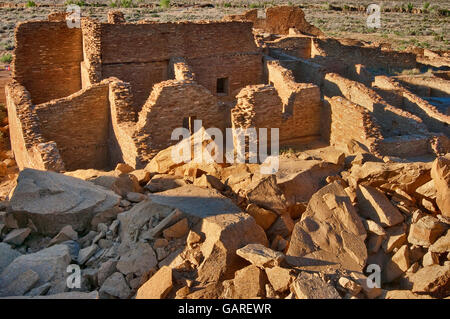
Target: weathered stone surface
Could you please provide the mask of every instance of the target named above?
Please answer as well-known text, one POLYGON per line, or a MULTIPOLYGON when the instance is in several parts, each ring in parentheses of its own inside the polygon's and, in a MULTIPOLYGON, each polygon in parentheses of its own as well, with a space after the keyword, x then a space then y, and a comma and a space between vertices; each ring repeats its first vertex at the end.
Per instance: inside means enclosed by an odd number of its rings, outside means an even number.
POLYGON ((324 187, 312 196, 307 208, 300 221, 296 223, 292 235, 289 247, 286 255, 291 256, 309 258, 328 262, 334 264, 340 264, 345 268, 361 271, 365 265, 367 258, 367 250, 364 241, 367 234, 359 216, 357 214, 342 186, 339 183, 335 182, 324 187))
POLYGON ((208 188, 203 188, 192 185, 187 185, 166 191, 149 195, 152 202, 171 207, 177 208, 188 215, 204 218, 202 217, 213 216, 219 214, 239 213, 241 211, 231 200, 220 194, 217 190, 208 188))
POLYGON ((254 265, 250 265, 240 270, 236 271, 234 280, 235 298, 243 299, 247 299, 265 296, 265 284, 267 283, 267 279, 265 277, 264 271, 254 265))
POLYGON ((148 198, 147 197, 147 196, 143 194, 135 192, 128 192, 126 196, 127 200, 131 202, 136 203, 140 202, 148 198))
POLYGON ((368 284, 368 279, 365 275, 360 272, 352 272, 351 274, 351 278, 358 284, 362 287, 362 290, 366 296, 370 299, 374 299, 380 296, 383 292, 381 288, 382 287, 370 286, 368 284))
POLYGON ((3 240, 6 243, 18 246, 22 244, 31 232, 31 228, 21 228, 19 229, 15 229, 8 233, 3 240))
POLYGON ((408 241, 407 240, 406 228, 404 224, 396 226, 392 227, 386 229, 386 237, 382 245, 385 252, 388 253, 392 252, 394 249, 399 248, 408 241))
POLYGON ((203 282, 210 281, 217 281, 221 278, 227 279, 231 279, 234 273, 237 269, 241 268, 243 260, 236 254, 236 250, 250 244, 260 244, 268 247, 268 241, 262 228, 256 224, 254 218, 247 214, 243 213, 237 214, 222 214, 205 218, 202 221, 201 230, 205 235, 205 240, 201 247, 202 253, 205 258, 198 270, 199 280, 203 282))
POLYGON ((442 236, 432 244, 429 248, 429 249, 431 252, 440 253, 450 252, 450 230, 447 230, 446 234, 442 236))
POLYGON ((341 168, 341 166, 317 160, 308 160, 286 159, 280 159, 279 168, 276 175, 278 185, 282 191, 288 203, 292 204, 298 202, 308 202, 312 195, 322 187, 326 185, 325 177, 337 174, 341 168))
POLYGON ((429 163, 416 162, 410 163, 389 163, 367 162, 361 166, 357 165, 352 167, 350 180, 355 187, 358 184, 365 185, 369 185, 373 187, 386 187, 390 189, 399 188, 409 194, 413 194, 417 188, 431 180, 430 172, 431 168, 431 164, 429 163))
POLYGON ((381 225, 385 227, 393 226, 403 222, 404 218, 402 214, 398 210, 396 207, 394 207, 385 195, 373 187, 360 185, 357 190, 358 204, 360 210, 360 214, 367 218, 369 218, 381 225))
POLYGON ((82 265, 86 263, 89 259, 90 258, 96 253, 99 248, 96 244, 94 244, 92 245, 87 247, 80 250, 78 256, 77 260, 80 265, 82 265))
POLYGON ((65 225, 70 225, 77 231, 81 231, 87 229, 92 219, 95 215, 114 210, 115 206, 119 204, 121 198, 112 192, 82 180, 49 171, 41 171, 27 168, 20 172, 17 182, 17 185, 12 194, 10 202, 10 210, 20 225, 26 225, 29 218, 36 227, 38 232, 48 235, 56 235, 65 225))
POLYGON ((364 226, 367 231, 380 236, 384 236, 386 235, 386 231, 383 229, 384 228, 372 220, 368 219, 363 219, 362 221, 364 226))
POLYGON ((431 173, 437 193, 436 194, 436 202, 439 208, 444 216, 450 217, 450 153, 445 156, 438 157, 433 163, 431 173))
POLYGON ((252 216, 255 220, 257 224, 263 228, 265 230, 269 229, 269 228, 276 220, 278 216, 277 214, 271 211, 257 206, 257 205, 253 204, 249 204, 246 209, 246 212, 252 216))
POLYGON ((422 261, 422 265, 423 267, 439 264, 439 258, 438 254, 428 251, 423 257, 422 261))
POLYGON ((121 255, 119 260, 116 266, 117 270, 126 275, 130 274, 134 274, 137 276, 141 276, 147 273, 156 267, 157 263, 158 263, 156 255, 154 251, 150 245, 146 243, 139 242, 130 247, 125 253, 121 255))
POLYGON ((169 293, 173 286, 172 269, 169 267, 165 266, 160 269, 145 283, 140 287, 136 295, 136 299, 161 299, 165 298, 168 293, 169 293))
POLYGON ((387 264, 382 273, 384 282, 390 282, 396 279, 406 272, 410 266, 409 249, 407 245, 403 245, 403 246, 399 248, 397 252, 393 255, 391 259, 387 264))
POLYGON ((64 227, 63 227, 59 233, 53 238, 52 239, 49 244, 50 245, 58 244, 69 240, 75 240, 75 242, 78 238, 78 233, 73 230, 72 226, 68 225, 64 227))
POLYGON ((145 188, 146 189, 153 193, 160 192, 186 185, 186 183, 181 177, 167 174, 156 174, 158 175, 154 175, 146 185, 145 188))
POLYGON ((9 296, 19 296, 23 295, 33 287, 39 280, 39 275, 31 269, 22 273, 12 282, 6 287, 0 288, 0 297, 9 296))
POLYGON ((410 226, 410 231, 408 237, 408 242, 415 245, 423 246, 427 247, 434 243, 436 240, 445 230, 444 226, 440 223, 438 219, 430 215, 426 215, 410 226))
POLYGON ((389 290, 391 291, 387 291, 384 297, 386 299, 433 299, 433 297, 427 295, 423 295, 415 294, 409 290, 389 290))
POLYGON ((167 216, 173 211, 173 207, 168 206, 159 204, 152 201, 149 199, 135 205, 129 210, 118 215, 118 219, 120 222, 120 228, 119 232, 122 243, 124 245, 128 244, 133 242, 137 234, 143 226, 149 222, 152 218, 156 218, 156 216, 167 216))
POLYGON ((247 260, 254 265, 263 268, 270 268, 275 266, 279 266, 284 259, 284 254, 273 250, 264 246, 260 244, 249 244, 237 250, 236 253, 239 256, 247 260))
POLYGON ((298 299, 341 299, 340 295, 334 287, 328 284, 321 279, 317 276, 310 274, 306 272, 301 272, 293 283, 292 287, 298 299))
POLYGON ((189 224, 187 218, 183 218, 183 219, 174 224, 163 231, 163 234, 166 239, 180 238, 188 234, 189 230, 189 224))
POLYGON ((110 259, 103 263, 102 263, 98 271, 97 276, 97 282, 99 286, 102 286, 106 279, 113 274, 116 270, 117 261, 113 260, 114 259, 110 259))
POLYGON ((338 281, 338 284, 344 289, 349 292, 352 296, 356 296, 362 289, 362 288, 359 284, 352 280, 346 277, 340 277, 338 281))
POLYGON ((131 294, 131 290, 128 285, 122 273, 115 272, 105 280, 100 289, 99 293, 101 295, 105 293, 111 296, 123 299, 129 298, 131 294))
POLYGON ((19 251, 12 249, 10 245, 4 243, 0 243, 0 275, 4 269, 16 258, 20 256, 22 255, 19 251))
POLYGON ((270 268, 266 268, 265 271, 269 281, 275 291, 280 293, 284 292, 288 290, 290 285, 295 277, 291 274, 291 270, 286 268, 283 268, 277 266, 270 268))
POLYGON ((450 295, 450 264, 442 266, 436 265, 429 266, 422 268, 410 277, 410 279, 413 284, 412 292, 417 293, 426 293, 436 297, 444 297, 450 295))
POLYGON ((275 175, 271 175, 262 179, 255 185, 251 187, 253 188, 247 193, 247 198, 250 203, 254 203, 260 207, 271 210, 280 214, 286 212, 287 208, 286 204, 282 197, 282 192, 278 186, 275 175))
POLYGON ((55 284, 65 279, 67 274, 66 272, 67 268, 71 261, 69 249, 66 245, 55 245, 35 253, 23 255, 16 258, 13 262, 8 265, 0 275, 0 287, 7 287, 21 275, 28 270, 32 270, 39 275, 39 281, 37 281, 36 286, 37 286, 47 283, 55 284))
POLYGON ((203 187, 214 188, 220 191, 222 191, 225 189, 225 185, 216 177, 211 175, 205 174, 204 174, 198 178, 195 179, 193 184, 196 186, 203 187))
POLYGON ((284 213, 280 215, 279 215, 277 219, 267 231, 267 235, 269 238, 269 240, 274 240, 275 236, 280 236, 284 238, 288 238, 291 234, 294 228, 294 222, 288 213, 284 213))

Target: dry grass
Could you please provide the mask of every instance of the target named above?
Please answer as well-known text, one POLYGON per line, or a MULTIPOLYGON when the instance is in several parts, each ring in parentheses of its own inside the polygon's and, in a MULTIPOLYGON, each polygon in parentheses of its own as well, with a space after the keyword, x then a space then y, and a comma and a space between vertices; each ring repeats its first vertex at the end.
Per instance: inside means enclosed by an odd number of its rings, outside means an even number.
POLYGON ((296 0, 286 1, 222 0, 197 1, 191 0, 171 0, 169 8, 160 7, 160 1, 134 0, 121 1, 101 0, 35 0, 36 6, 27 6, 25 1, 13 1, 9 3, 18 4, 22 7, 12 8, 0 7, 0 57, 10 53, 14 46, 14 28, 17 21, 46 19, 48 14, 56 9, 64 10, 64 3, 77 3, 82 5, 82 16, 89 16, 106 22, 106 13, 114 6, 119 7, 124 11, 127 21, 134 22, 144 19, 163 22, 187 20, 221 19, 224 15, 239 13, 250 8, 262 9, 276 4, 297 5, 303 7, 307 20, 323 30, 328 36, 345 37, 363 40, 391 43, 394 48, 403 49, 411 45, 437 50, 450 50, 450 17, 442 15, 443 9, 450 8, 450 0, 429 2, 413 0, 405 1, 384 1, 381 10, 395 10, 411 8, 416 11, 420 9, 420 13, 404 12, 382 12, 381 17, 382 29, 370 29, 365 26, 367 17, 364 11, 351 11, 374 2, 373 0, 353 1, 338 0, 334 1, 300 1, 296 0))

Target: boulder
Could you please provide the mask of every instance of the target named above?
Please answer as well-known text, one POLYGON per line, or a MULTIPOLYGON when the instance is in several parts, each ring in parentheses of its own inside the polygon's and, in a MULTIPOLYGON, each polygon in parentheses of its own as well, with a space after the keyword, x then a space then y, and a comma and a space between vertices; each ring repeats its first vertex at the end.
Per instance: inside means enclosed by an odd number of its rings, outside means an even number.
POLYGON ((169 215, 174 209, 168 206, 156 203, 149 199, 148 199, 135 205, 129 210, 119 214, 118 217, 120 224, 119 234, 123 245, 127 245, 134 242, 135 238, 143 226, 147 224, 151 220, 158 217, 165 217, 169 215))
POLYGON ((52 245, 61 243, 70 240, 74 240, 75 242, 78 238, 78 233, 73 230, 72 226, 68 225, 64 227, 63 227, 59 233, 53 238, 52 239, 49 244, 50 246, 52 245))
POLYGON ((431 171, 431 164, 429 163, 416 162, 408 163, 389 163, 367 162, 361 166, 357 165, 351 168, 351 174, 349 177, 349 181, 356 189, 356 185, 368 185, 374 187, 380 187, 390 189, 398 188, 409 194, 414 194, 415 190, 431 180, 430 169, 431 171))
POLYGON ((187 183, 180 177, 172 175, 166 174, 155 174, 146 185, 144 188, 153 193, 160 192, 186 185, 187 183))
POLYGON ((254 265, 263 268, 269 268, 280 265, 284 259, 284 254, 273 250, 264 246, 260 244, 250 244, 241 248, 236 251, 237 255, 245 259, 254 265))
POLYGON ((135 299, 164 299, 173 287, 173 279, 172 270, 169 266, 165 266, 160 269, 146 282, 139 288, 135 299))
POLYGON ((360 214, 365 217, 371 219, 384 227, 388 227, 396 225, 404 221, 403 215, 399 212, 397 208, 393 206, 389 200, 383 193, 372 187, 360 185, 357 190, 358 203, 360 214))
POLYGON ((180 238, 188 234, 189 230, 189 224, 187 218, 183 218, 183 219, 177 222, 163 231, 163 234, 164 238, 169 239, 180 238))
POLYGON ((69 248, 65 245, 55 245, 35 253, 23 255, 18 257, 6 267, 0 275, 0 287, 7 287, 19 278, 24 273, 31 270, 39 275, 39 279, 36 283, 36 287, 47 283, 51 283, 52 285, 56 285, 63 281, 65 286, 65 279, 67 275, 67 267, 70 263, 72 258, 71 259, 69 248))
POLYGON ((123 274, 119 273, 120 272, 115 272, 105 280, 100 289, 99 292, 100 295, 107 294, 107 295, 123 299, 129 298, 131 294, 131 290, 128 285, 123 274))
POLYGON ((22 273, 12 282, 6 287, 2 287, 0 290, 0 297, 7 296, 19 296, 24 295, 28 291, 35 286, 35 285, 39 280, 39 275, 31 269, 22 273))
POLYGON ((301 261, 307 259, 324 261, 331 264, 339 264, 343 267, 348 269, 362 271, 367 259, 367 250, 364 241, 367 234, 362 222, 351 203, 344 189, 337 181, 322 188, 312 196, 307 208, 300 221, 296 223, 291 238, 290 244, 286 254, 288 262, 295 265, 296 260, 301 261))
POLYGON ((8 233, 3 240, 5 243, 14 245, 19 246, 21 245, 30 234, 31 233, 31 229, 27 227, 28 228, 23 228, 15 229, 8 233))
POLYGON ((252 186, 251 190, 247 192, 246 196, 249 202, 257 205, 260 207, 271 210, 280 214, 281 214, 287 211, 287 207, 283 198, 282 193, 280 189, 277 185, 277 183, 275 175, 271 175, 260 180, 259 180, 257 184, 252 186))
POLYGON ((293 283, 292 287, 298 299, 341 299, 340 295, 334 287, 324 281, 319 277, 309 273, 305 272, 301 272, 293 283))
POLYGON ((278 267, 279 266, 277 266, 270 268, 266 268, 265 271, 269 281, 275 291, 279 293, 283 293, 289 289, 290 285, 295 277, 290 273, 292 272, 290 269, 278 267))
POLYGON ((248 299, 260 297, 265 297, 265 286, 267 282, 267 279, 263 270, 254 265, 251 265, 237 271, 236 270, 235 276, 233 281, 234 285, 234 289, 235 293, 234 298, 243 299, 248 299))
POLYGON ((450 154, 446 154, 448 155, 439 157, 433 162, 431 171, 431 175, 433 179, 436 190, 436 202, 441 212, 445 216, 450 217, 450 154))
POLYGON ((116 266, 117 270, 124 274, 124 275, 133 274, 140 277, 146 274, 157 266, 158 261, 155 253, 151 246, 147 243, 139 242, 130 247, 125 253, 121 254, 116 266))
POLYGON ((298 202, 308 202, 312 195, 322 187, 326 185, 326 177, 338 174, 342 168, 341 166, 317 160, 303 160, 280 158, 279 169, 276 174, 277 183, 285 197, 289 206, 298 202))
POLYGON ((410 266, 409 249, 407 245, 402 245, 404 246, 400 247, 387 264, 382 273, 383 275, 383 282, 390 282, 396 279, 406 272, 410 266))
POLYGON ((241 209, 234 204, 231 200, 224 196, 214 189, 198 187, 193 185, 186 185, 184 186, 158 193, 149 195, 151 201, 158 204, 172 207, 180 210, 189 216, 200 218, 217 215, 218 214, 229 214, 241 212, 241 209))
POLYGON ((263 229, 257 225, 253 217, 245 213, 229 214, 224 213, 202 219, 201 230, 205 235, 205 240, 201 247, 204 259, 198 270, 198 280, 201 282, 212 282, 221 279, 229 279, 233 278, 234 272, 238 269, 242 268, 244 261, 236 254, 236 250, 250 244, 260 244, 264 246, 268 246, 268 241, 263 229))
POLYGON ((253 217, 258 225, 262 227, 265 231, 269 229, 276 220, 278 216, 277 214, 271 211, 257 206, 257 205, 253 204, 249 204, 246 209, 246 212, 253 217))
POLYGON ((408 242, 415 245, 428 247, 435 242, 440 235, 445 231, 445 228, 441 222, 436 218, 430 215, 426 215, 410 226, 410 231, 408 237, 408 242))
POLYGON ((433 265, 422 268, 410 277, 410 280, 413 284, 412 293, 426 293, 433 296, 438 297, 445 297, 450 295, 450 264, 446 263, 448 264, 442 266, 438 265, 433 265))
POLYGON ((16 258, 22 255, 20 252, 11 248, 11 246, 5 243, 0 243, 0 275, 4 269, 16 258))
MULTIPOLYGON (((447 230, 446 234, 435 241, 429 248, 430 251, 436 253, 441 253, 450 252, 450 230, 447 230)), ((1 266, 0 268, 1 270, 1 266)))
POLYGON ((75 231, 83 231, 89 227, 92 219, 97 215, 108 214, 115 210, 120 201, 120 197, 113 192, 79 179, 49 171, 42 171, 25 168, 19 175, 16 186, 12 193, 9 210, 18 222, 21 227, 27 225, 30 219, 35 226, 38 233, 46 235, 56 235, 65 225, 71 225, 75 231))

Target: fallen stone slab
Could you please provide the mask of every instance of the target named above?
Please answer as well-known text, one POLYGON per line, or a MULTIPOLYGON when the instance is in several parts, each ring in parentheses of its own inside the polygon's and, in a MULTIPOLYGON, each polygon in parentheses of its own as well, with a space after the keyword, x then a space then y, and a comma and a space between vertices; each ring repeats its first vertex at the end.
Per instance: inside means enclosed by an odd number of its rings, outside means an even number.
POLYGON ((14 249, 9 245, 5 243, 0 243, 0 275, 2 272, 13 260, 22 255, 20 252, 14 249))
POLYGON ((122 299, 129 298, 131 294, 131 290, 128 285, 122 273, 115 272, 105 280, 99 291, 99 295, 105 294, 122 299))
POLYGON ((450 252, 450 230, 447 230, 446 234, 442 236, 433 243, 429 248, 430 251, 436 253, 441 253, 450 252))
POLYGON ((235 271, 242 268, 246 262, 236 254, 237 250, 249 244, 260 244, 267 247, 268 241, 263 229, 255 222, 254 218, 247 214, 242 213, 236 214, 221 214, 204 218, 201 223, 201 232, 205 234, 205 240, 201 247, 204 259, 198 270, 198 280, 201 282, 212 282, 221 279, 232 279, 235 271))
POLYGON ((430 215, 426 215, 410 226, 410 231, 408 235, 408 242, 415 245, 428 247, 434 243, 445 230, 444 225, 436 218, 430 215))
POLYGON ((120 202, 120 197, 111 191, 83 180, 49 171, 41 171, 27 168, 21 171, 17 180, 17 185, 12 194, 10 201, 10 206, 8 210, 18 222, 20 227, 25 227, 30 219, 39 233, 52 236, 57 234, 65 225, 71 225, 75 231, 82 231, 88 229, 92 220, 96 215, 107 214, 111 213, 120 202))
POLYGON ((152 277, 139 288, 135 299, 164 299, 173 287, 173 281, 172 270, 169 266, 164 266, 156 272, 152 277))
POLYGON ((214 189, 198 187, 193 185, 186 185, 184 186, 162 192, 148 195, 152 202, 171 207, 177 208, 189 216, 201 218, 222 214, 240 213, 242 210, 234 204, 231 200, 224 196, 214 189))
POLYGON ((327 283, 317 276, 310 274, 306 272, 301 272, 293 283, 292 287, 298 299, 341 299, 340 295, 334 287, 327 283))
POLYGON ((264 271, 254 265, 251 265, 239 270, 235 273, 235 277, 233 281, 234 287, 234 294, 233 298, 242 299, 248 299, 261 297, 265 297, 265 284, 267 283, 267 279, 265 278, 264 271))
POLYGON ((362 223, 361 219, 358 215, 344 189, 338 182, 334 182, 324 187, 314 194, 311 199, 306 210, 303 214, 301 220, 295 224, 288 250, 286 253, 290 263, 296 263, 294 259, 289 257, 302 257, 334 264, 338 264, 347 269, 361 272, 367 261, 367 249, 364 241, 367 235, 366 231, 362 223))
POLYGON ((291 269, 283 268, 276 266, 277 267, 270 268, 266 268, 265 271, 269 281, 275 291, 281 293, 287 291, 295 278, 295 276, 291 274, 291 269))
POLYGON ((254 265, 263 268, 269 268, 280 265, 284 259, 284 254, 280 252, 275 251, 260 244, 249 244, 237 250, 236 253, 239 256, 245 259, 254 265))
POLYGON ((15 229, 8 233, 3 240, 5 243, 14 245, 19 246, 21 245, 30 234, 31 233, 31 229, 27 228, 18 228, 20 229, 15 229))
POLYGON ((308 202, 312 195, 322 187, 326 185, 326 177, 338 174, 342 167, 339 165, 317 160, 309 160, 287 159, 281 158, 279 165, 279 169, 276 174, 277 184, 282 191, 288 203, 293 204, 297 202, 308 202))
POLYGON ((387 197, 383 193, 372 187, 360 185, 357 190, 358 204, 360 210, 360 214, 365 217, 371 219, 384 227, 390 227, 398 224, 404 221, 404 217, 403 216, 396 207, 394 207, 387 197))
POLYGON ((431 175, 433 179, 436 190, 436 202, 439 208, 444 216, 450 217, 450 153, 445 156, 437 157, 432 166, 431 175))
POLYGON ((415 190, 431 180, 431 163, 416 162, 408 163, 391 163, 365 162, 362 166, 356 165, 352 167, 349 179, 350 184, 356 188, 357 185, 369 185, 373 187, 379 187, 383 186, 392 189, 398 188, 409 194, 414 194, 415 190))
POLYGON ((167 174, 158 174, 153 176, 147 184, 146 183, 145 189, 153 193, 166 191, 167 190, 172 189, 183 186, 187 184, 181 177, 167 174))
POLYGON ((443 266, 437 265, 433 265, 421 268, 421 269, 411 276, 410 280, 413 284, 412 293, 425 293, 431 295, 435 297, 445 297, 450 295, 450 264, 447 264, 443 266))
POLYGON ((0 288, 0 297, 9 296, 18 296, 23 295, 36 285, 35 284, 39 281, 39 275, 31 269, 22 273, 12 282, 6 287, 0 288))
POLYGON ((0 275, 0 287, 7 287, 24 273, 31 270, 39 275, 39 279, 36 283, 36 286, 42 285, 46 283, 56 284, 62 281, 65 281, 67 274, 67 267, 70 263, 72 258, 71 259, 69 248, 65 245, 55 245, 32 254, 21 255, 8 265, 0 275))

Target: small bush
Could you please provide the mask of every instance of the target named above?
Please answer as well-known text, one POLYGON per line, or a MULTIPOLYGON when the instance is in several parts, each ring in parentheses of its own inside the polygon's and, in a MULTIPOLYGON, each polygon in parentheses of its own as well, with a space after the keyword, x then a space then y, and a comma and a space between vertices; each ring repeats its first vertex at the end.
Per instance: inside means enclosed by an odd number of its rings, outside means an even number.
POLYGON ((0 58, 0 62, 5 63, 10 63, 12 60, 12 54, 8 53, 6 54, 5 54, 0 58))
POLYGON ((407 4, 407 8, 408 12, 412 12, 412 11, 414 7, 414 6, 411 2, 407 4))
POLYGON ((166 9, 170 7, 170 0, 160 0, 159 4, 162 8, 166 8, 166 9))
POLYGON ((31 7, 36 7, 36 3, 35 2, 30 0, 30 2, 29 0, 26 4, 26 7, 30 8, 31 7))
POLYGON ((121 0, 120 5, 121 7, 126 8, 130 8, 134 6, 133 4, 133 0, 121 0))
POLYGON ((430 5, 430 2, 426 2, 423 4, 423 8, 425 11, 429 9, 430 5))
POLYGON ((118 7, 118 5, 116 1, 110 1, 109 5, 108 3, 109 7, 114 8, 118 7))
POLYGON ((232 6, 233 5, 229 2, 227 2, 222 5, 226 8, 231 8, 232 6))

